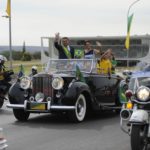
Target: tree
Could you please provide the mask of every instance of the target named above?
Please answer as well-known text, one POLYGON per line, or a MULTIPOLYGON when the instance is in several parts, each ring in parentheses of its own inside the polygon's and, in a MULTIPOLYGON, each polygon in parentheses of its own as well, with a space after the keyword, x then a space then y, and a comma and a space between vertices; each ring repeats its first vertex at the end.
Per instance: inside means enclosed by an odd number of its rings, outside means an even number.
POLYGON ((22 55, 21 59, 22 61, 26 61, 25 54, 26 56, 26 49, 25 40, 23 43, 22 51, 22 55))
MULTIPOLYGON (((21 51, 17 51, 13 50, 12 52, 13 58, 13 60, 20 60, 22 57, 22 52, 21 51)), ((8 51, 2 51, 1 54, 4 55, 9 61, 10 52, 8 51)))
POLYGON ((41 52, 35 52, 32 54, 32 58, 35 59, 41 59, 41 52))
POLYGON ((24 61, 31 61, 31 57, 32 58, 30 53, 29 52, 25 52, 21 60, 24 61))
POLYGON ((22 52, 20 51, 12 51, 13 55, 13 60, 20 60, 22 57, 22 52))
POLYGON ((22 53, 23 55, 26 51, 26 48, 25 41, 23 43, 22 53))

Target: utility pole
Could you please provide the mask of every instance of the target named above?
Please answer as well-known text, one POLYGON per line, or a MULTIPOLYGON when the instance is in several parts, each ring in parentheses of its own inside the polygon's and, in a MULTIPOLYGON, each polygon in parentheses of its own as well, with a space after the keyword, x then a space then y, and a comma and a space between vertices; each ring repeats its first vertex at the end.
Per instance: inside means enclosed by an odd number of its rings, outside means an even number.
POLYGON ((9 19, 9 51, 10 53, 9 57, 10 65, 10 67, 9 65, 10 69, 13 69, 12 64, 12 38, 11 25, 11 0, 8 0, 7 3, 7 8, 6 9, 7 15, 3 16, 1 16, 9 19))

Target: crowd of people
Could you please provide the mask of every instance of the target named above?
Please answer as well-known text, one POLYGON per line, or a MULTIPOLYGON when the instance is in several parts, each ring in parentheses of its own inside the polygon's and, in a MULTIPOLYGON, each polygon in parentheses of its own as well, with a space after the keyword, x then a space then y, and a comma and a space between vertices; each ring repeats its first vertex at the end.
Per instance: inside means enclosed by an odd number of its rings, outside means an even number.
POLYGON ((55 36, 54 45, 55 47, 58 51, 59 59, 74 59, 72 58, 79 59, 93 59, 97 58, 94 56, 98 55, 100 57, 97 60, 96 69, 97 67, 97 73, 100 74, 108 74, 110 77, 110 75, 115 73, 115 68, 117 64, 117 60, 116 62, 115 57, 112 51, 112 49, 109 49, 104 52, 101 51, 101 47, 102 47, 101 43, 97 41, 96 43, 98 48, 96 49, 92 48, 91 42, 89 41, 85 41, 84 44, 84 48, 83 50, 75 49, 71 46, 69 44, 69 38, 67 37, 63 37, 61 40, 59 33, 56 33, 55 36))

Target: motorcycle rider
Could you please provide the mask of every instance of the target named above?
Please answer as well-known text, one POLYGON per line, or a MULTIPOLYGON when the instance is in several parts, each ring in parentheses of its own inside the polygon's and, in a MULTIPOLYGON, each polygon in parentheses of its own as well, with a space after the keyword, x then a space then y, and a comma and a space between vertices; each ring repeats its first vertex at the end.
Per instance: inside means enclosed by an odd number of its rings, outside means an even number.
POLYGON ((6 57, 2 55, 0 55, 0 83, 5 82, 5 71, 6 73, 5 64, 4 66, 5 61, 7 61, 6 57))
POLYGON ((37 66, 32 66, 31 70, 31 74, 30 72, 29 77, 31 77, 38 73, 37 68, 37 66))
POLYGON ((10 86, 10 85, 7 80, 8 78, 7 73, 5 72, 7 72, 5 68, 6 68, 5 65, 4 65, 7 60, 5 56, 1 55, 0 56, 0 85, 4 87, 2 88, 0 88, 0 97, 4 98, 4 91, 7 91, 10 86))

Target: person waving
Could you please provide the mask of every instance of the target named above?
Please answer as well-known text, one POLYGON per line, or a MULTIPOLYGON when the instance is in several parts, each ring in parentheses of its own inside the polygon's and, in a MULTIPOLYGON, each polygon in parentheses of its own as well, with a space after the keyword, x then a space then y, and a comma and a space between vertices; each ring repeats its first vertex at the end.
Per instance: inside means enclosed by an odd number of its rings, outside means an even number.
POLYGON ((64 37, 61 39, 61 43, 60 40, 60 38, 59 33, 56 33, 55 36, 54 45, 57 50, 58 50, 59 58, 60 59, 70 59, 74 58, 74 48, 73 47, 69 45, 69 38, 68 37, 64 37))

